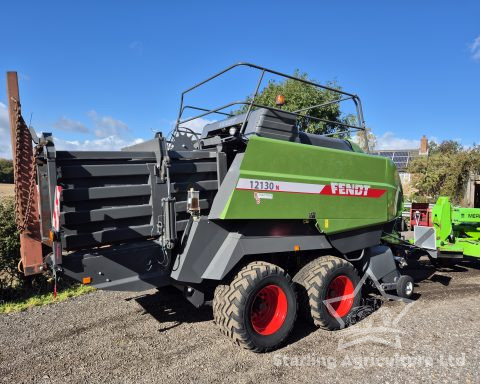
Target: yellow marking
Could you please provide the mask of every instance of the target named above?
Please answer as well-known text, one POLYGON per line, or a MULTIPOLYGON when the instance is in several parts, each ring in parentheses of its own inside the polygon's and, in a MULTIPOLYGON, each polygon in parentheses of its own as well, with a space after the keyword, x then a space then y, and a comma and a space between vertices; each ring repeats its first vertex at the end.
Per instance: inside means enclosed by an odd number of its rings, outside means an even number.
POLYGON ((324 227, 327 228, 329 227, 329 219, 324 219, 324 227))

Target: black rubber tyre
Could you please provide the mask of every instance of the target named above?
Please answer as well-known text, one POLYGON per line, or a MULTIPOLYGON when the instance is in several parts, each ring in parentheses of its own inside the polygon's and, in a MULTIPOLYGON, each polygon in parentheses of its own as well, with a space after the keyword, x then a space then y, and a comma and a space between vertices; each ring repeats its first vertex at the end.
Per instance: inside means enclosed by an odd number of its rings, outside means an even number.
POLYGON ((398 279, 396 288, 397 296, 404 298, 410 299, 413 294, 414 290, 414 281, 412 277, 408 275, 403 275, 398 279))
MULTIPOLYGON (((213 301, 213 310, 214 320, 224 334, 233 339, 236 344, 255 352, 267 352, 280 346, 286 339, 293 327, 297 312, 297 303, 296 294, 290 276, 282 269, 276 265, 265 262, 257 261, 248 264, 235 276, 229 285, 220 285, 216 288, 213 301), (275 320, 275 331, 269 334, 265 329, 258 328, 258 322, 255 317, 259 310, 259 296, 263 291, 273 289, 281 293, 282 300, 281 321, 275 320)), ((269 306, 261 301, 260 306, 269 306)), ((276 311, 274 316, 278 316, 276 311)))
POLYGON ((294 276, 293 280, 296 286, 300 309, 300 314, 308 321, 321 328, 329 330, 335 330, 343 328, 348 325, 347 318, 354 308, 359 306, 361 297, 361 289, 357 289, 360 279, 356 270, 351 263, 338 257, 330 256, 325 256, 314 260, 306 265, 294 276), (346 294, 345 306, 338 313, 332 306, 336 306, 335 302, 328 301, 330 306, 329 307, 325 301, 336 295, 331 295, 331 286, 338 277, 348 282, 351 294, 346 294))

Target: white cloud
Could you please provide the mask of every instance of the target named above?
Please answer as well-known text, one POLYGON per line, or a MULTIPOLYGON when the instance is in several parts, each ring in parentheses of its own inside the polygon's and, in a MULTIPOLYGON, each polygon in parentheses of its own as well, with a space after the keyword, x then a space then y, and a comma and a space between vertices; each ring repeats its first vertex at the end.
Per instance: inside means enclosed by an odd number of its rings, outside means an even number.
POLYGON ((476 60, 480 61, 480 36, 478 36, 473 42, 470 46, 470 51, 474 60, 476 60))
MULTIPOLYGON (((98 138, 82 140, 67 140, 55 137, 55 147, 59 150, 94 150, 103 151, 118 150, 127 146, 144 142, 142 138, 128 139, 128 135, 125 135, 129 130, 128 126, 121 121, 108 116, 99 116, 96 111, 91 111, 87 114, 93 121, 95 127, 94 134, 98 138)), ((10 130, 8 114, 6 105, 0 102, 0 158, 11 158, 10 130)), ((62 116, 54 125, 56 129, 71 132, 89 133, 89 129, 80 122, 62 116)))
POLYGON ((197 133, 201 133, 205 125, 215 122, 217 120, 210 120, 202 118, 197 118, 197 119, 189 121, 185 123, 181 124, 181 127, 186 127, 191 129, 195 132, 197 133))
POLYGON ((382 135, 376 137, 377 143, 375 149, 380 150, 385 150, 392 149, 390 150, 399 149, 416 149, 420 147, 420 139, 409 139, 397 137, 393 132, 387 132, 382 135))
POLYGON ((99 138, 106 138, 112 136, 117 136, 121 137, 125 135, 129 131, 129 127, 125 123, 120 120, 115 119, 109 116, 100 116, 96 111, 92 110, 86 114, 91 118, 93 122, 95 127, 94 132, 95 136, 99 138))
POLYGON ((143 139, 139 138, 131 140, 128 140, 114 136, 109 136, 103 138, 88 140, 81 140, 83 141, 75 140, 71 141, 57 138, 54 138, 55 146, 57 150, 84 151, 110 151, 119 150, 124 147, 140 143, 144 141, 143 139))
POLYGON ((11 158, 11 143, 10 138, 9 119, 6 105, 0 102, 0 158, 11 158))
POLYGON ((55 124, 53 126, 58 129, 63 131, 72 132, 88 133, 89 129, 82 123, 81 122, 70 119, 64 116, 60 118, 59 118, 55 124))
POLYGON ((139 53, 143 53, 143 43, 140 41, 132 41, 128 46, 130 49, 139 53))

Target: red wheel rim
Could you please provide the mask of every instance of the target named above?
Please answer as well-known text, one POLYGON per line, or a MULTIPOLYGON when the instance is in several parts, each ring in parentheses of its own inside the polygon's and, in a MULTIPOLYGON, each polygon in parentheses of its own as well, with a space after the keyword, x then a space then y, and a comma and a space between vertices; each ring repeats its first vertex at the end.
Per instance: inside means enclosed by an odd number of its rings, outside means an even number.
POLYGON ((278 285, 268 285, 261 289, 256 295, 251 306, 250 319, 253 329, 259 334, 265 336, 270 335, 278 331, 284 323, 288 309, 288 304, 285 292, 278 285))
POLYGON ((327 290, 327 307, 330 314, 336 317, 343 317, 348 314, 353 305, 354 299, 354 286, 352 281, 348 277, 344 275, 340 275, 333 279, 330 283, 327 290))

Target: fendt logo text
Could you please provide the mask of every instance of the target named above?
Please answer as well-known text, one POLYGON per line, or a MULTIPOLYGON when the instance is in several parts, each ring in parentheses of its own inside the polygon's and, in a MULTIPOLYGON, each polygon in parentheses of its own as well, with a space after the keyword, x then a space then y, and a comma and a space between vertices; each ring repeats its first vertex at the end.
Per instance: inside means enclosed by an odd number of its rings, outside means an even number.
POLYGON ((355 184, 341 183, 330 183, 332 195, 339 195, 362 196, 368 196, 368 192, 371 186, 367 185, 355 184))

